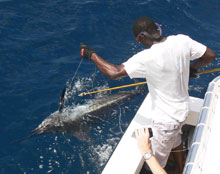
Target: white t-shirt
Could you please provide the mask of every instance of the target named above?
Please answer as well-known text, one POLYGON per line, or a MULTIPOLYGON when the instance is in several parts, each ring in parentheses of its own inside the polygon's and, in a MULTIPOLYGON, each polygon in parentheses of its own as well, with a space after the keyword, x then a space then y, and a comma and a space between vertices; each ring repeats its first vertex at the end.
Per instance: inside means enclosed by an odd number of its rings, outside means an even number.
POLYGON ((149 49, 144 50, 136 54, 129 59, 124 63, 125 69, 130 78, 146 78, 148 86, 152 101, 152 107, 153 120, 169 122, 173 120, 180 122, 184 121, 188 115, 189 109, 189 100, 188 87, 189 77, 190 61, 201 57, 206 51, 206 46, 193 40, 189 37, 185 35, 178 35, 174 36, 170 36, 163 42, 154 45, 149 49), (162 116, 161 114, 153 114, 154 113, 162 113, 160 112, 153 112, 158 109, 166 114, 166 116, 162 116))

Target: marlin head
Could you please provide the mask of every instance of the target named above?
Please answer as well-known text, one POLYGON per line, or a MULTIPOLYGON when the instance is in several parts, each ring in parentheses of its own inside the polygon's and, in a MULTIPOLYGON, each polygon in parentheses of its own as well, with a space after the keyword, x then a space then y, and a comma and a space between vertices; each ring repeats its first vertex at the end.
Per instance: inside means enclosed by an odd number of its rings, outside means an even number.
POLYGON ((82 128, 83 125, 86 124, 84 120, 82 119, 86 118, 82 115, 77 119, 71 119, 71 116, 64 112, 61 113, 58 111, 48 116, 38 127, 33 130, 33 132, 32 136, 36 136, 38 135, 52 133, 59 133, 66 134, 66 133, 74 135, 74 136, 83 141, 86 141, 88 138, 88 134, 90 129, 88 126, 86 130, 84 130, 84 127, 82 128))
POLYGON ((59 112, 56 112, 52 114, 45 119, 38 127, 33 130, 33 134, 35 135, 39 135, 49 133, 56 133, 62 131, 63 123, 60 119, 65 116, 60 114, 59 112))
POLYGON ((62 131, 62 122, 60 122, 61 113, 60 115, 59 112, 56 112, 52 114, 45 119, 38 127, 34 129, 30 135, 23 138, 19 139, 16 140, 11 142, 12 144, 23 141, 29 138, 43 134, 50 133, 55 133, 59 132, 56 130, 62 131))

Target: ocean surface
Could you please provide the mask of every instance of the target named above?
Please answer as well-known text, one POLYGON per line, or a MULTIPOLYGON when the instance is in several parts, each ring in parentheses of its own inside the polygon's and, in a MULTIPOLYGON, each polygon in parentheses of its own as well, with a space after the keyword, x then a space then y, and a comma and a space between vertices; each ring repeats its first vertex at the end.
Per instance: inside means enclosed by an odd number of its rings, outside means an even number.
MULTIPOLYGON (((78 93, 133 83, 128 77, 120 80, 110 80, 101 73, 91 61, 85 59, 80 65, 80 43, 88 44, 100 55, 108 61, 115 64, 120 64, 136 53, 145 48, 135 41, 131 27, 135 19, 141 16, 149 16, 162 26, 164 36, 183 33, 206 45, 215 51, 217 56, 214 62, 201 70, 218 68, 220 59, 220 4, 218 0, 139 0, 133 1, 119 0, 115 1, 111 0, 37 0, 0 0, 0 148, 0 174, 44 174, 48 173, 65 174, 100 174, 107 161, 136 112, 145 96, 139 96, 132 101, 111 111, 108 117, 93 126, 89 132, 89 141, 81 141, 72 135, 54 134, 42 135, 12 144, 14 140, 30 135, 32 130, 38 126, 47 116, 58 110, 60 97, 63 89, 66 85, 71 87, 65 107, 75 107, 87 103, 98 96, 109 95, 124 90, 130 90, 134 88, 123 89, 90 96, 78 97, 78 93)), ((192 96, 203 98, 209 82, 220 74, 219 72, 206 74, 190 80, 189 91, 192 96)))

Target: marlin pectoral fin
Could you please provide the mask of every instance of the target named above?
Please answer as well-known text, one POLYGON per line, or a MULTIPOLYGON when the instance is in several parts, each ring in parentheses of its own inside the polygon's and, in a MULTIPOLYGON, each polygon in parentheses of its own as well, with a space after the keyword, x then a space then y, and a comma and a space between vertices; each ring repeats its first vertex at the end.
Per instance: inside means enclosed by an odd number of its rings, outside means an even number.
POLYGON ((90 129, 88 129, 84 131, 80 130, 73 133, 73 137, 74 136, 79 140, 83 142, 88 142, 90 138, 89 139, 89 135, 90 129))

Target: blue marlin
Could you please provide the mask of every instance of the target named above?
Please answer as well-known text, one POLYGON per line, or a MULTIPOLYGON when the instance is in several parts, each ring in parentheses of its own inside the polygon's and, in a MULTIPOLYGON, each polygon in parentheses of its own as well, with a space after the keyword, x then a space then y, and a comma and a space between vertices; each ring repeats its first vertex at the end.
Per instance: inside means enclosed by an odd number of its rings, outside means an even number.
POLYGON ((110 95, 91 100, 90 102, 82 105, 79 105, 72 109, 65 109, 59 110, 53 113, 44 119, 40 125, 35 129, 33 131, 31 135, 21 140, 31 137, 43 134, 52 133, 57 133, 70 134, 76 137, 80 140, 86 140, 88 137, 88 132, 91 127, 95 124, 105 119, 102 115, 111 112, 113 108, 126 104, 128 102, 136 96, 140 94, 146 94, 148 91, 138 86, 135 90, 127 91, 122 91, 115 94, 110 95))

